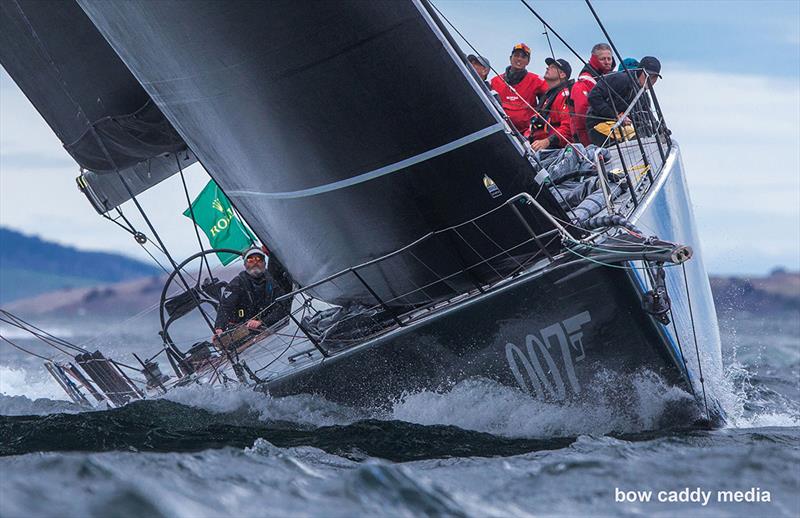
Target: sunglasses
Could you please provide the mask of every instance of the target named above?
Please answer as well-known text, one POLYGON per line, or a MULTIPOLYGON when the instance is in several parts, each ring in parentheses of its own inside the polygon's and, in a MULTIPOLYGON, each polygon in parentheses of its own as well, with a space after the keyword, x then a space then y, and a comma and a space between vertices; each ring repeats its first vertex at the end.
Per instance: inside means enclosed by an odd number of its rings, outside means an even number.
POLYGON ((530 55, 530 48, 526 45, 522 44, 518 44, 513 47, 512 52, 512 53, 516 51, 522 51, 529 55, 530 55))
POLYGON ((264 262, 264 257, 259 255, 250 255, 246 260, 246 262, 251 263, 260 262, 264 262))

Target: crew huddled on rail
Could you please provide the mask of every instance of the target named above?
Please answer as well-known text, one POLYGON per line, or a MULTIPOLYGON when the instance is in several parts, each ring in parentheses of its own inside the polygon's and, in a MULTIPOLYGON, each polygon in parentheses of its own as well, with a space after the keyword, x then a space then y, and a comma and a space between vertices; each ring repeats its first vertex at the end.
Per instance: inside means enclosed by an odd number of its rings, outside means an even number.
POLYGON ((492 66, 485 57, 473 53, 466 58, 478 76, 496 95, 511 125, 529 141, 534 151, 562 148, 570 144, 595 145, 602 146, 614 141, 627 139, 636 132, 643 137, 653 134, 649 103, 647 96, 637 96, 642 88, 648 88, 660 78, 661 65, 657 58, 648 55, 639 60, 627 58, 620 64, 619 71, 614 71, 617 66, 610 45, 601 42, 592 47, 590 57, 575 80, 571 80, 572 68, 566 59, 552 57, 545 59, 546 69, 543 77, 527 70, 531 57, 531 49, 526 43, 519 43, 513 46, 506 71, 486 82, 492 66), (633 109, 627 109, 635 102, 633 109), (614 127, 621 120, 621 125, 614 127))

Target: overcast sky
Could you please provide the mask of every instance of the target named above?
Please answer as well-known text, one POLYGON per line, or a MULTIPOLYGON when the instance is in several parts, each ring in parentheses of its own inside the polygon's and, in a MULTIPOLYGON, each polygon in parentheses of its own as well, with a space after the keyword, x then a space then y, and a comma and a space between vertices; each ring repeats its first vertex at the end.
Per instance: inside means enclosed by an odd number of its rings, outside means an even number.
MULTIPOLYGON (((667 122, 682 149, 707 266, 712 273, 765 273, 777 265, 800 270, 800 12, 800 1, 749 2, 671 1, 659 2, 595 1, 595 7, 624 57, 658 56, 661 60, 664 79, 656 86, 667 122)), ((127 234, 98 216, 74 184, 79 170, 50 129, 4 71, 0 72, 0 225, 84 249, 110 250, 142 258, 148 258, 127 234)), ((434 2, 499 72, 506 67, 511 46, 524 40, 534 50, 529 70, 542 74, 549 51, 541 25, 519 1, 464 2, 439 0, 434 2)), ((198 250, 189 220, 180 215, 186 205, 179 179, 172 178, 140 197, 174 254, 182 257, 198 250)), ((592 44, 605 40, 583 1, 529 2, 586 59, 592 44)), ((209 179, 199 165, 186 170, 191 194, 196 195, 209 179)), ((577 73, 580 61, 551 35, 556 56, 568 59, 577 73)), ((134 207, 124 206, 127 214, 134 215, 134 207)))

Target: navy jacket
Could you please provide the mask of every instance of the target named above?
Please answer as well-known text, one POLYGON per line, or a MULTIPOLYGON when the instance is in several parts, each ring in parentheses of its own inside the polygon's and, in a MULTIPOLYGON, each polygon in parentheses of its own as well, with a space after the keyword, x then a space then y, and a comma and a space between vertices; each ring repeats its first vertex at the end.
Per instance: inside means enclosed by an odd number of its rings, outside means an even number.
POLYGON ((269 313, 258 315, 266 308, 283 292, 269 273, 265 272, 264 276, 259 279, 251 277, 246 271, 242 271, 221 291, 220 303, 215 322, 215 328, 219 328, 224 330, 257 316, 264 324, 271 325, 287 314, 276 305, 269 313))
MULTIPOLYGON (((638 81, 632 81, 627 72, 623 71, 602 76, 589 94, 588 99, 590 107, 587 113, 586 122, 587 130, 592 128, 598 123, 611 120, 616 121, 618 113, 623 113, 628 107, 635 97, 640 88, 638 81)), ((649 109, 649 98, 646 92, 639 98, 636 106, 629 115, 639 135, 646 136, 653 134, 652 127, 653 119, 649 109)), ((635 79, 637 73, 631 72, 635 79)))

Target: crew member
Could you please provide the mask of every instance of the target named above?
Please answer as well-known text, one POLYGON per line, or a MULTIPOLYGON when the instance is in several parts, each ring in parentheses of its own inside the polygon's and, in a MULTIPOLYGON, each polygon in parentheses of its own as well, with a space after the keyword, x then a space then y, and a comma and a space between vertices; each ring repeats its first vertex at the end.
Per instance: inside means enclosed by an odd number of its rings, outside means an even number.
POLYGON ((585 146, 589 145, 590 141, 586 127, 585 117, 589 107, 588 98, 589 93, 594 87, 599 77, 612 72, 615 65, 610 45, 603 43, 598 43, 592 48, 591 56, 587 65, 583 67, 570 92, 570 102, 573 108, 571 126, 574 133, 574 141, 579 142, 585 146))
POLYGON ((571 142, 572 136, 570 114, 568 103, 572 84, 570 78, 572 70, 570 64, 564 59, 547 58, 545 62, 547 66, 544 78, 549 88, 537 107, 538 114, 531 119, 531 134, 530 138, 534 151, 546 149, 562 148, 571 142))
MULTIPOLYGON (((651 56, 647 56, 640 59, 639 68, 632 71, 615 72, 604 77, 589 94, 590 109, 587 113, 586 126, 591 142, 596 145, 602 145, 606 140, 607 135, 598 131, 595 126, 605 122, 614 122, 622 119, 624 114, 641 88, 650 88, 660 77, 661 64, 657 58, 651 56)), ((644 136, 652 133, 651 127, 652 117, 647 98, 643 96, 637 101, 637 105, 631 110, 630 115, 624 118, 624 125, 634 124, 637 133, 644 136)))
POLYGON ((625 58, 620 64, 617 71, 623 71, 626 69, 631 70, 639 68, 639 61, 634 58, 625 58))
POLYGON ((490 71, 491 67, 489 60, 482 56, 478 55, 471 54, 467 56, 468 63, 469 62, 480 78, 486 82, 490 71))
POLYGON ((510 121, 517 130, 523 134, 529 130, 531 118, 535 115, 533 109, 538 103, 537 98, 547 91, 547 83, 538 75, 527 71, 526 68, 530 61, 531 50, 525 43, 519 43, 513 47, 510 59, 510 65, 504 74, 494 77, 491 82, 491 88, 498 93, 501 104, 510 121))
POLYGON ((275 308, 266 314, 262 313, 278 297, 284 293, 267 271, 266 254, 261 248, 253 247, 246 251, 243 257, 245 270, 241 272, 222 290, 219 307, 215 324, 215 335, 219 335, 230 328, 245 322, 248 329, 256 330, 265 325, 272 325, 286 314, 279 308, 275 308))

